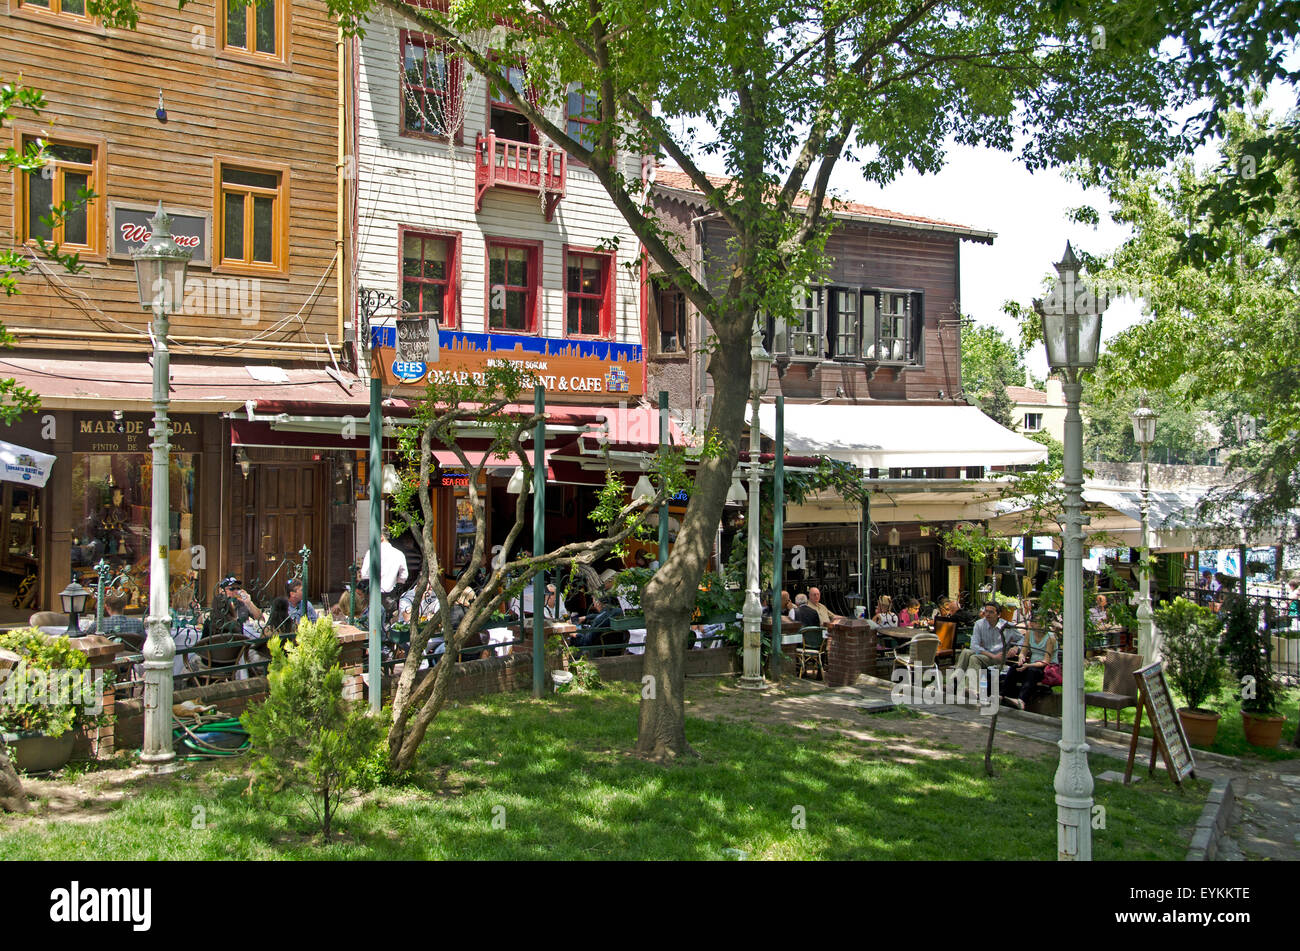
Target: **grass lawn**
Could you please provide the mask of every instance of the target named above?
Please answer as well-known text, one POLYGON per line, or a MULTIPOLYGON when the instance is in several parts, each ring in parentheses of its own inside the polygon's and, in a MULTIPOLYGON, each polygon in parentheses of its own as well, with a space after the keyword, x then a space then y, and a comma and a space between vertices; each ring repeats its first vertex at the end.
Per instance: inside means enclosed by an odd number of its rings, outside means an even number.
MULTIPOLYGON (((1280 711, 1286 718, 1279 747, 1268 749, 1253 746, 1246 741, 1240 711, 1240 702, 1234 697, 1235 687, 1226 683, 1215 698, 1208 701, 1208 706, 1221 714, 1215 744, 1205 749, 1215 753, 1271 761, 1300 759, 1300 749, 1291 744, 1300 714, 1300 689, 1291 688, 1280 692, 1282 700, 1280 711)), ((1085 691, 1102 690, 1103 669, 1099 664, 1085 667, 1085 691)), ((1122 727, 1130 733, 1135 713, 1132 709, 1120 712, 1122 727)), ((1170 690, 1176 709, 1187 704, 1170 682, 1170 690)), ((1142 733, 1150 737, 1149 718, 1144 711, 1142 733)), ((1100 720, 1100 708, 1089 708, 1089 717, 1100 720)), ((1113 723, 1115 711, 1109 711, 1108 716, 1113 723)))
MULTIPOLYGON (((864 713, 848 738, 835 729, 810 731, 791 724, 691 719, 687 731, 700 757, 670 769, 645 763, 626 753, 634 740, 639 685, 616 684, 590 695, 570 695, 538 702, 519 694, 490 697, 449 710, 433 724, 417 784, 377 790, 343 812, 336 839, 325 845, 303 832, 303 807, 289 796, 266 805, 242 795, 248 783, 240 761, 198 764, 171 776, 131 781, 124 794, 109 802, 113 790, 94 791, 95 773, 79 778, 89 802, 65 819, 0 817, 0 859, 723 859, 742 852, 751 859, 1055 859, 1054 749, 1033 760, 997 754, 998 778, 983 775, 982 754, 895 734, 864 713)), ((1130 788, 1099 782, 1096 792, 1102 826, 1092 833, 1096 859, 1183 859, 1209 783, 1194 781, 1181 793, 1160 775, 1130 788)), ((1122 764, 1093 757, 1093 773, 1122 764)))

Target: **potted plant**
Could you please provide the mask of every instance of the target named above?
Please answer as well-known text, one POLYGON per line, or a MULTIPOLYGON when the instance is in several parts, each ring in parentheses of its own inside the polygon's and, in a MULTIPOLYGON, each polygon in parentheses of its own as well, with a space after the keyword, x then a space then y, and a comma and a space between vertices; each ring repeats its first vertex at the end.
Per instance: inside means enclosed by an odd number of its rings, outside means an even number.
POLYGON ((65 765, 71 756, 76 728, 98 724, 101 716, 98 684, 92 679, 89 662, 84 653, 75 649, 66 636, 50 637, 33 628, 0 633, 0 649, 18 657, 17 663, 3 672, 3 681, 0 685, 0 733, 8 744, 16 768, 30 773, 57 769, 65 765))
POLYGON ((1223 649, 1239 686, 1243 726, 1247 741, 1253 745, 1266 748, 1277 747, 1285 719, 1279 713, 1279 687, 1272 670, 1269 638, 1259 630, 1258 611, 1250 606, 1248 599, 1235 593, 1227 598, 1223 649))
POLYGON ((1206 702, 1216 695, 1221 686, 1224 664, 1219 652, 1220 622, 1218 615, 1179 596, 1173 603, 1163 602, 1154 613, 1155 621, 1164 638, 1164 657, 1170 680, 1188 705, 1177 710, 1188 741, 1194 745, 1208 747, 1215 742, 1220 714, 1206 706, 1206 702))

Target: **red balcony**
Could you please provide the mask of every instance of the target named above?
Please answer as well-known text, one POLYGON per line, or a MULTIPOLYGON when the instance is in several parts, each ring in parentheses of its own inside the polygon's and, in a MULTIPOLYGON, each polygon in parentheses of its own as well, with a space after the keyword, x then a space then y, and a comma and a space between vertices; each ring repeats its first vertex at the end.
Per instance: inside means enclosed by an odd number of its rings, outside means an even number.
POLYGON ((484 195, 489 188, 496 186, 536 192, 545 196, 544 215, 547 221, 552 220, 555 208, 565 194, 567 155, 563 150, 530 143, 501 138, 490 131, 487 135, 479 134, 476 139, 477 158, 476 173, 476 211, 480 210, 484 195))

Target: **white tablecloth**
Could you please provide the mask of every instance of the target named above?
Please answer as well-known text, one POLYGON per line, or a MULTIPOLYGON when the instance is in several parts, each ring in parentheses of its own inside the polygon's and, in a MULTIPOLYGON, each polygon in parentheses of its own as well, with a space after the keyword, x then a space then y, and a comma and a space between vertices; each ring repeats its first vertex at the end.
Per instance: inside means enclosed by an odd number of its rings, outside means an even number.
POLYGON ((646 629, 632 629, 627 632, 630 645, 627 649, 629 654, 643 654, 647 634, 646 629))

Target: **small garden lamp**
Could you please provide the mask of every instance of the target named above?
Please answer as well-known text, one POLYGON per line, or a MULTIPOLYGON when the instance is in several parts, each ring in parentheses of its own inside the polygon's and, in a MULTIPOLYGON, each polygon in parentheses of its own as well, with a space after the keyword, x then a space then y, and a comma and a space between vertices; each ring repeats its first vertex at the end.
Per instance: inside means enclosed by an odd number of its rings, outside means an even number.
POLYGON ((69 625, 65 634, 71 637, 80 637, 79 620, 79 615, 84 613, 87 600, 92 592, 80 584, 78 579, 74 578, 59 594, 64 612, 69 615, 69 625))

